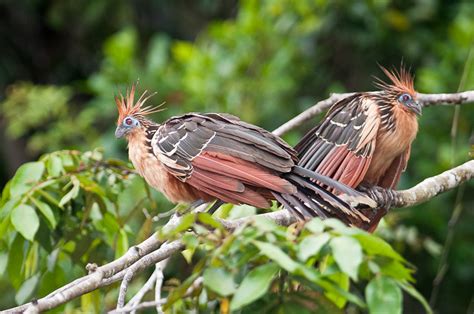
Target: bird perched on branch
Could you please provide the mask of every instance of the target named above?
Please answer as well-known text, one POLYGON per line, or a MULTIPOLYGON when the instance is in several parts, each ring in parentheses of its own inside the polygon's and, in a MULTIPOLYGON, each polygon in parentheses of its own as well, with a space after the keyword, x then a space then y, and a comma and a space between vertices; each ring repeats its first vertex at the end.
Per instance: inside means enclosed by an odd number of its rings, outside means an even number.
MULTIPOLYGON (((401 173, 405 170, 410 154, 411 145, 416 136, 418 129, 417 116, 422 114, 422 108, 416 99, 416 92, 413 85, 413 77, 403 67, 398 71, 381 68, 391 82, 387 83, 379 80, 374 84, 382 90, 375 92, 357 93, 338 102, 332 106, 321 123, 308 132, 295 148, 298 152, 300 159, 299 165, 305 168, 334 179, 356 189, 361 183, 364 187, 379 186, 385 188, 395 188, 400 178, 401 173)), ((382 217, 386 214, 386 210, 377 210, 362 211, 370 219, 370 223, 358 226, 373 231, 382 217)))
POLYGON ((271 200, 276 200, 301 219, 316 216, 323 218, 336 217, 348 224, 357 224, 368 219, 349 204, 314 182, 320 182, 344 194, 351 200, 370 203, 370 199, 338 182, 297 166, 296 152, 280 138, 261 128, 244 122, 231 115, 212 113, 204 114, 192 113, 170 119, 160 124, 153 122, 145 117, 161 109, 145 106, 146 92, 135 102, 135 85, 125 97, 121 96, 115 98, 119 113, 115 135, 119 138, 124 136, 128 141, 129 157, 137 171, 151 186, 160 191, 173 203, 193 203, 200 200, 206 201, 219 200, 234 204, 246 204, 261 208, 268 208, 271 200))

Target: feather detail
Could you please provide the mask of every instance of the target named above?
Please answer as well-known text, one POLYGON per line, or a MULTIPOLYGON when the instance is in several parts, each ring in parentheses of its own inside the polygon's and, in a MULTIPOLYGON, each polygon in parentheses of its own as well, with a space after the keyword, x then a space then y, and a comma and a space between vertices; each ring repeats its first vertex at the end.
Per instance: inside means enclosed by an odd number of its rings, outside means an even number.
POLYGON ((255 166, 247 162, 223 154, 211 152, 204 152, 193 161, 193 167, 209 171, 240 180, 245 183, 258 187, 263 187, 281 193, 295 193, 295 187, 287 181, 261 168, 255 166))

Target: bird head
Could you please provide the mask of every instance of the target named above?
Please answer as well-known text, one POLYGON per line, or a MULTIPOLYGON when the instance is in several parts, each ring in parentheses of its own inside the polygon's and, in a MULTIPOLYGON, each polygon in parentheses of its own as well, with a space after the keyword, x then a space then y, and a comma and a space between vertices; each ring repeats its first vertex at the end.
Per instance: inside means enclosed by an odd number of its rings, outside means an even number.
POLYGON ((381 67, 382 70, 391 82, 387 83, 377 78, 375 85, 383 90, 383 96, 386 98, 387 102, 395 106, 399 106, 404 110, 418 115, 422 115, 422 107, 416 98, 417 94, 414 88, 414 80, 412 75, 402 66, 399 71, 395 69, 390 71, 383 67, 381 67))
POLYGON ((144 122, 146 121, 145 116, 157 112, 164 110, 160 108, 163 104, 156 107, 147 106, 143 106, 146 101, 156 93, 147 95, 147 91, 145 91, 135 103, 135 99, 136 83, 127 91, 126 98, 121 94, 115 97, 115 101, 118 109, 119 114, 117 122, 117 127, 114 135, 118 138, 127 136, 143 127, 144 122))

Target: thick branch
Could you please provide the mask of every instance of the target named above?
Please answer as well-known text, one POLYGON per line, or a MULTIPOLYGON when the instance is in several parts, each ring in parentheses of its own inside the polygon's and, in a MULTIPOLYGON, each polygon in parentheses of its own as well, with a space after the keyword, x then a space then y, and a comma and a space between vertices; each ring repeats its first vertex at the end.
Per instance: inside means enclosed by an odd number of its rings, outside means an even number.
MULTIPOLYGON (((436 176, 428 178, 411 188, 406 190, 396 191, 391 191, 390 194, 393 194, 387 205, 391 205, 387 208, 397 208, 414 206, 428 201, 440 194, 455 188, 464 182, 474 178, 474 159, 459 166, 444 172, 436 176)), ((385 197, 382 196, 383 192, 370 196, 380 204, 384 204, 385 197)))
MULTIPOLYGON (((327 99, 318 102, 314 105, 274 130, 273 133, 280 136, 301 125, 337 102, 344 98, 354 94, 355 93, 346 93, 338 94, 334 93, 327 99)), ((474 102, 474 91, 464 91, 466 92, 441 94, 426 94, 418 93, 417 97, 419 102, 425 107, 436 105, 442 105, 465 104, 474 102)))

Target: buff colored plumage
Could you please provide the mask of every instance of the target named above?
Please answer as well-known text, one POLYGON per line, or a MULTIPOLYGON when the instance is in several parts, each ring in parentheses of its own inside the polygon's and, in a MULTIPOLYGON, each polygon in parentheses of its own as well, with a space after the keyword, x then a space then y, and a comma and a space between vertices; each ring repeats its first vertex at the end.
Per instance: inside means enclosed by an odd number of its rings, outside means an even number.
MULTIPOLYGON (((305 136, 295 148, 299 154, 300 160, 299 165, 308 169, 337 180, 351 187, 355 188, 362 184, 367 187, 375 185, 387 188, 395 188, 400 178, 401 173, 405 170, 410 154, 411 145, 416 136, 418 129, 417 115, 421 115, 421 107, 416 100, 416 93, 414 89, 412 76, 403 68, 399 71, 391 71, 381 68, 389 79, 391 83, 386 83, 380 80, 375 84, 382 90, 378 92, 357 93, 338 102, 329 110, 323 121, 309 132, 305 136)), ((365 215, 372 221, 368 224, 364 223, 362 227, 369 230, 374 230, 381 218, 386 213, 385 209, 377 211, 364 211, 365 215)))

